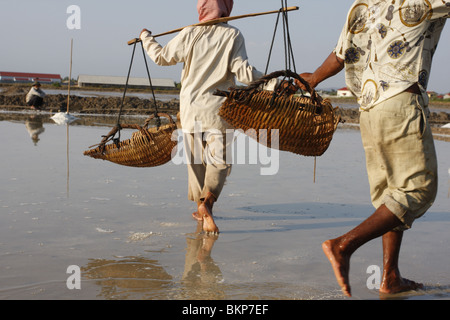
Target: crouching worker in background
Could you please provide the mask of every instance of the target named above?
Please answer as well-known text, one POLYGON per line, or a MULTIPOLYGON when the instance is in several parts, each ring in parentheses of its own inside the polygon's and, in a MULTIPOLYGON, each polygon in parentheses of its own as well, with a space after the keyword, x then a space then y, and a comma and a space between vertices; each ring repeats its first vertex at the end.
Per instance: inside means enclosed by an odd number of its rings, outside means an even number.
POLYGON ((35 82, 32 87, 28 93, 26 97, 26 101, 27 105, 31 107, 32 110, 41 110, 44 102, 44 97, 46 96, 45 92, 40 89, 41 85, 39 82, 35 82))

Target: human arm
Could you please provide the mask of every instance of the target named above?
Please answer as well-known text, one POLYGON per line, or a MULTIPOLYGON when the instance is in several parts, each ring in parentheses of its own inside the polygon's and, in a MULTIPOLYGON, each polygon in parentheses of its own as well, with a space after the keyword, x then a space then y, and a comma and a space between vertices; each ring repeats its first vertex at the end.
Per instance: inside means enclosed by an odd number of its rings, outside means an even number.
POLYGON ((43 90, 39 88, 39 89, 36 90, 37 95, 36 93, 36 95, 41 96, 39 97, 43 98, 47 95, 46 94, 43 90))
POLYGON ((43 98, 46 96, 45 92, 40 89, 41 88, 36 89, 35 87, 32 87, 28 93, 27 96, 29 98, 34 95, 43 98))
POLYGON ((436 4, 433 3, 433 10, 432 10, 434 18, 445 18, 449 19, 450 17, 450 2, 446 1, 444 1, 434 0, 438 3, 436 4))
POLYGON ((140 34, 140 38, 142 42, 144 49, 152 60, 158 65, 163 66, 167 66, 174 65, 181 61, 182 59, 179 48, 180 42, 176 40, 176 38, 171 41, 163 48, 154 38, 149 30, 143 29, 140 34))
POLYGON ((251 65, 249 63, 245 45, 245 41, 243 36, 239 33, 234 40, 234 42, 231 54, 230 65, 229 69, 235 76, 237 81, 247 85, 263 76, 263 73, 259 71, 251 65))
MULTIPOLYGON (((239 32, 236 36, 233 43, 233 47, 231 52, 230 65, 230 71, 236 76, 236 80, 244 84, 248 85, 264 76, 264 73, 261 72, 249 63, 245 45, 245 41, 243 35, 239 32)), ((277 79, 271 79, 264 87, 265 90, 274 90, 278 83, 277 79)))
MULTIPOLYGON (((300 77, 307 81, 313 90, 318 84, 327 79, 339 73, 344 67, 344 60, 340 58, 333 51, 323 63, 320 67, 315 70, 314 73, 304 73, 300 74, 300 77)), ((301 88, 305 90, 306 89, 300 81, 296 80, 296 84, 301 88)))

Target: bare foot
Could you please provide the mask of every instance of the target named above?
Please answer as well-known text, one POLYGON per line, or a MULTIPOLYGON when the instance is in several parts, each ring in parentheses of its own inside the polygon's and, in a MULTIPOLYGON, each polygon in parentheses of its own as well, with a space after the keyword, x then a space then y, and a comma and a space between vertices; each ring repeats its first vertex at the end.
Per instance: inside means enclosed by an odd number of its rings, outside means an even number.
POLYGON ((203 231, 213 233, 219 233, 219 230, 217 226, 214 221, 210 208, 204 203, 198 207, 198 210, 199 216, 203 217, 203 231))
POLYGON ((422 289, 424 288, 423 284, 410 280, 400 277, 396 277, 398 278, 383 279, 382 283, 381 284, 379 292, 382 294, 392 294, 404 292, 414 290, 422 289))
MULTIPOLYGON (((198 203, 197 201, 198 210, 196 212, 192 213, 192 217, 196 220, 199 221, 203 221, 203 214, 202 216, 199 212, 199 207, 204 203, 203 201, 199 201, 198 203)), ((206 200, 205 203, 210 209, 209 212, 211 213, 214 202, 213 200, 212 202, 210 198, 206 204, 206 200)))
POLYGON ((193 213, 192 212, 192 216, 195 220, 199 221, 203 221, 203 217, 200 215, 198 211, 197 211, 193 213))
POLYGON ((336 279, 341 288, 345 296, 351 297, 351 291, 349 283, 349 257, 344 256, 339 252, 339 248, 336 248, 336 245, 334 244, 334 240, 327 240, 322 244, 322 248, 325 254, 329 260, 331 264, 335 274, 336 279))

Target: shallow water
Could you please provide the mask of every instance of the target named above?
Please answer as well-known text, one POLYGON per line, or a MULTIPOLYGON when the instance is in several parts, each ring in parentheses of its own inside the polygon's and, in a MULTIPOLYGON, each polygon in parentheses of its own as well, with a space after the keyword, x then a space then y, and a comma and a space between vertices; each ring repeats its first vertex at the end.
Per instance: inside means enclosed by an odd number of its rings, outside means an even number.
MULTIPOLYGON (((72 90, 71 95, 83 97, 118 97, 123 98, 123 92, 118 92, 120 91, 114 92, 100 91, 90 90, 72 90)), ((147 92, 128 92, 126 96, 136 97, 144 99, 153 99, 152 93, 149 91, 147 92)), ((179 99, 179 94, 161 94, 155 93, 155 99, 163 101, 169 101, 173 99, 179 99)), ((67 95, 67 91, 58 89, 53 89, 49 90, 45 90, 46 94, 54 95, 59 94, 67 95)))
MULTIPOLYGON (((266 299, 343 299, 320 245, 324 240, 340 235, 356 225, 374 210, 368 202, 368 187, 364 164, 364 157, 358 130, 338 129, 328 151, 318 159, 314 184, 314 159, 281 152, 277 175, 260 175, 261 165, 240 164, 234 166, 219 202, 215 206, 216 221, 221 231, 218 237, 206 237, 198 233, 196 222, 190 217, 195 206, 187 200, 187 174, 185 166, 169 163, 161 167, 141 169, 125 167, 83 156, 83 151, 100 140, 110 130, 105 123, 100 127, 76 124, 58 126, 46 114, 36 115, 31 114, 0 122, 0 135, 3 139, 0 194, 0 299, 266 299), (81 289, 69 289, 66 282, 71 274, 66 271, 71 264, 81 268, 81 289), (31 139, 29 130, 41 131, 38 142, 31 139)), ((448 142, 436 141, 439 164, 439 194, 432 209, 405 234, 400 261, 403 276, 426 283, 427 290, 390 297, 396 299, 450 299, 449 244, 450 210, 450 150, 448 142)), ((376 291, 367 288, 367 267, 381 264, 381 241, 377 239, 358 250, 353 257, 350 275, 354 299, 381 299, 376 291)))

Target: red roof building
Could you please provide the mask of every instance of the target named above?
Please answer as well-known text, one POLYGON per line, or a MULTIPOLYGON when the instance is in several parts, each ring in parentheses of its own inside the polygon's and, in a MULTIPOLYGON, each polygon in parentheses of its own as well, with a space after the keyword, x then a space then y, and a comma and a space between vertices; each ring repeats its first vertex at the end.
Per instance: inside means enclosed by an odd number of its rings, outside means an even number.
POLYGON ((342 88, 337 90, 337 96, 340 97, 350 97, 354 96, 352 92, 346 87, 342 88))
POLYGON ((0 83, 29 83, 33 82, 38 81, 45 84, 60 83, 62 80, 60 74, 53 74, 33 73, 11 72, 6 72, 0 71, 0 83))

